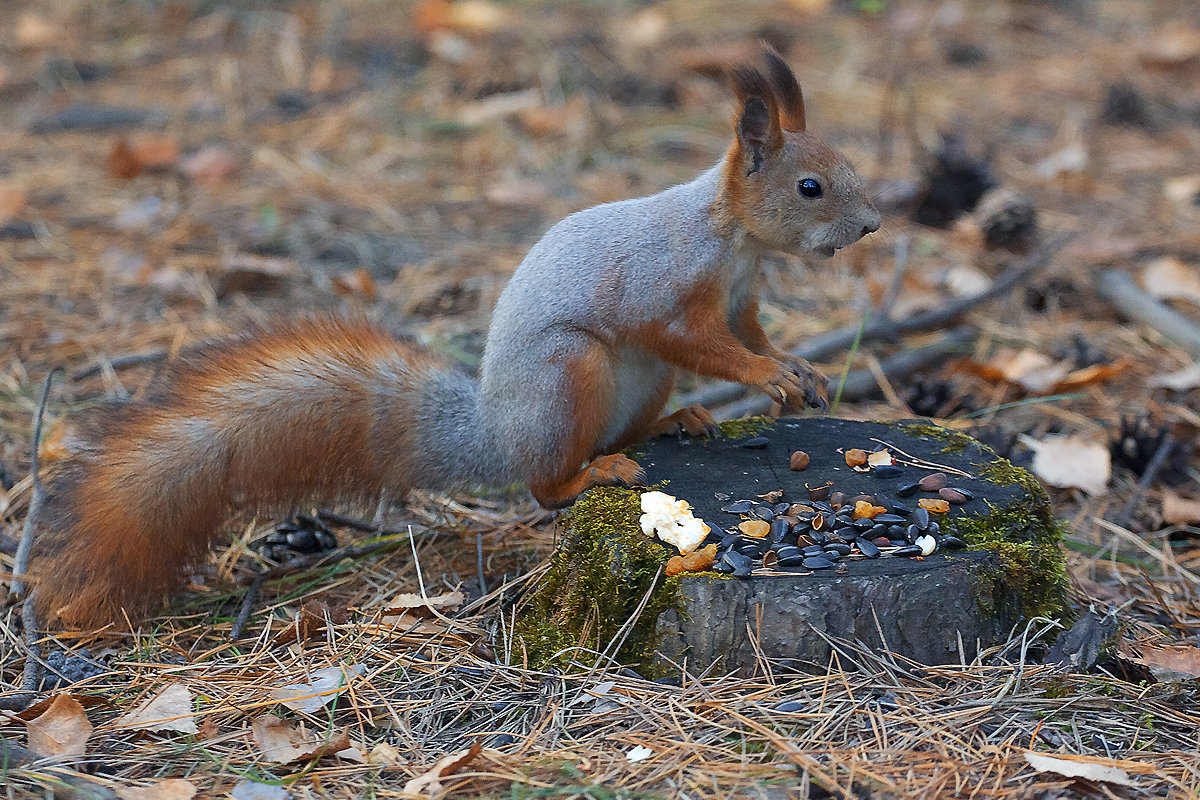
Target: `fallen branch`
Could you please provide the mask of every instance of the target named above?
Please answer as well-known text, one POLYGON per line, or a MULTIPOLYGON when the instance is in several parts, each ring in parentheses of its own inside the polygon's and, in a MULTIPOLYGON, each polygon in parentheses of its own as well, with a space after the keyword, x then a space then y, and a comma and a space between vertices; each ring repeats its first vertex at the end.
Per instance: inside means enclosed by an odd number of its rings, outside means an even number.
MULTIPOLYGON (((976 308, 1007 293, 1049 263, 1052 257, 1067 241, 1068 235, 1059 235, 1046 242, 1043 246, 1029 255, 1018 265, 1001 274, 988 288, 974 295, 953 301, 939 308, 918 313, 906 318, 896 320, 881 316, 872 319, 863 330, 861 342, 897 339, 906 335, 945 328, 976 308)), ((849 347, 858 335, 861 325, 856 323, 814 338, 790 351, 791 355, 813 361, 821 361, 849 347)), ((680 407, 696 403, 710 407, 719 406, 737 400, 748 388, 738 383, 720 382, 682 395, 677 399, 680 407)))
POLYGON ((1110 268, 1100 271, 1096 282, 1097 290, 1123 317, 1147 326, 1186 349, 1196 358, 1200 358, 1200 325, 1139 289, 1128 274, 1119 269, 1110 268))
MULTIPOLYGON (((961 328, 949 332, 939 341, 928 346, 899 353, 884 361, 880 365, 883 375, 890 379, 911 374, 926 367, 943 362, 948 355, 959 352, 975 338, 971 329, 961 328)), ((769 398, 759 393, 711 410, 720 421, 767 413, 773 403, 769 398)), ((841 399, 845 401, 861 400, 877 395, 881 390, 876 376, 871 369, 850 371, 846 379, 841 399)))

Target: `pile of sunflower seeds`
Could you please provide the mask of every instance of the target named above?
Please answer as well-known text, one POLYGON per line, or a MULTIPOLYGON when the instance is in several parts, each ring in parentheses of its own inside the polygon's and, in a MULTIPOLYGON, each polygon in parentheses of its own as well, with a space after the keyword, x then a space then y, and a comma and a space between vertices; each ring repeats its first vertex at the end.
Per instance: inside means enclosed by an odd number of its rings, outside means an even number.
MULTIPOLYGON (((897 499, 878 493, 849 496, 833 488, 832 482, 813 487, 805 484, 809 499, 801 502, 783 501, 781 490, 757 499, 733 500, 720 510, 734 518, 725 530, 706 519, 711 529, 703 544, 718 544, 717 555, 711 570, 745 578, 757 569, 798 568, 808 570, 832 569, 841 562, 886 557, 923 557, 940 550, 958 550, 966 547, 966 542, 949 532, 943 533, 939 519, 953 505, 972 503, 974 496, 965 489, 950 486, 946 473, 936 472, 922 476, 918 481, 901 484, 894 492, 897 499), (919 493, 934 495, 913 501, 907 499, 919 493)), ((870 465, 865 462, 855 471, 877 473, 875 477, 892 478, 901 476, 905 469, 873 453, 870 465)))

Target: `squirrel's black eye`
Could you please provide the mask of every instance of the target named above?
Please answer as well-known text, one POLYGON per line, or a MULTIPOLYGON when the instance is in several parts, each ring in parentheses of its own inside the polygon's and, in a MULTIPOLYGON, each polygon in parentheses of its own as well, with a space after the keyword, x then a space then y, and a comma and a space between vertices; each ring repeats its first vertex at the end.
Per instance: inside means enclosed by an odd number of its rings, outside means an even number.
POLYGON ((812 199, 822 196, 822 188, 819 182, 811 178, 801 180, 798 185, 799 193, 804 197, 812 199))

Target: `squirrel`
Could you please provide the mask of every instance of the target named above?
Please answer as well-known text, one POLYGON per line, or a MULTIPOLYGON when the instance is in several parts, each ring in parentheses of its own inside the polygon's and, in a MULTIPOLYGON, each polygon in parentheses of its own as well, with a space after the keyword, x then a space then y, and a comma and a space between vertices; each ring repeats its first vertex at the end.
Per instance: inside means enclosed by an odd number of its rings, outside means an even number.
POLYGON ((715 435, 714 417, 699 405, 661 416, 680 369, 757 387, 782 405, 825 407, 825 379, 806 362, 774 348, 758 322, 759 263, 764 250, 825 257, 877 230, 882 221, 847 158, 806 130, 803 96, 793 72, 773 50, 764 49, 765 69, 741 65, 726 72, 737 101, 733 138, 721 161, 692 181, 650 196, 591 207, 559 221, 528 251, 496 303, 478 382, 415 345, 399 341, 367 322, 318 317, 269 325, 258 331, 185 349, 155 376, 141 399, 109 404, 80 427, 67 455, 46 471, 31 568, 37 616, 73 627, 92 627, 144 616, 167 599, 233 513, 283 510, 314 499, 365 502, 381 492, 507 485, 523 480, 542 507, 563 508, 591 486, 639 484, 645 473, 621 448, 661 434, 715 435))

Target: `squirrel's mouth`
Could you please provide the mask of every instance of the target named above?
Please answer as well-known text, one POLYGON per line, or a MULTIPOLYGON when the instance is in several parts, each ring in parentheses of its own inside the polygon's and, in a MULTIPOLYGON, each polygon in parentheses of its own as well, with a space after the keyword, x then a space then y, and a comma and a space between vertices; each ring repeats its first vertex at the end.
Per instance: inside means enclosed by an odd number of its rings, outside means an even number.
POLYGON ((838 248, 828 245, 821 246, 813 247, 813 252, 817 255, 823 258, 828 258, 832 257, 838 248))

